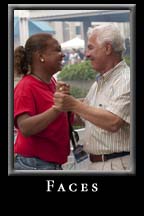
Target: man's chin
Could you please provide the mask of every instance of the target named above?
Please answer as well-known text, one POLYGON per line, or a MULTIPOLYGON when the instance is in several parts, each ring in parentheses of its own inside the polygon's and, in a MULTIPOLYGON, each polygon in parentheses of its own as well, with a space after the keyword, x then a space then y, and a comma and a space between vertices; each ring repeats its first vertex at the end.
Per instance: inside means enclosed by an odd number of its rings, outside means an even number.
POLYGON ((95 65, 92 64, 92 66, 93 70, 97 70, 95 66, 95 65))

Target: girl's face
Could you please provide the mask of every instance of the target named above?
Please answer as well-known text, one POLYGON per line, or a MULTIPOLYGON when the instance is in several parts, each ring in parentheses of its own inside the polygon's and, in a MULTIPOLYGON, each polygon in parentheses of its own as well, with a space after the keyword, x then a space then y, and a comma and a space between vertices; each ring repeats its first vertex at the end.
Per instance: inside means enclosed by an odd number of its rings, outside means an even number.
POLYGON ((52 74, 54 74, 62 69, 62 62, 64 55, 64 54, 61 49, 61 47, 58 42, 54 39, 52 39, 50 43, 49 41, 47 48, 43 53, 42 55, 45 61, 44 64, 45 62, 45 69, 49 71, 52 74))

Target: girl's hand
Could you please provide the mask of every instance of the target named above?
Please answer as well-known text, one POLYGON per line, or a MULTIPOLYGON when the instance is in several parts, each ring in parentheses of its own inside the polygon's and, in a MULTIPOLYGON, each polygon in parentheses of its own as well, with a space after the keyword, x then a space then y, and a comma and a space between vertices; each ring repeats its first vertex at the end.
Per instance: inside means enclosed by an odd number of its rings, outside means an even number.
POLYGON ((56 92, 60 92, 64 94, 69 94, 70 96, 70 85, 65 83, 66 82, 57 82, 56 88, 56 92))

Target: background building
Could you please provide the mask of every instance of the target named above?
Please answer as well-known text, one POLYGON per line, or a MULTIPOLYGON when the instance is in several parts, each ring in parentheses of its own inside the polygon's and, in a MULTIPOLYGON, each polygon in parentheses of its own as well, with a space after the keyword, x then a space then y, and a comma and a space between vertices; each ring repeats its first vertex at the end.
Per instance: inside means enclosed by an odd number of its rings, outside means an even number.
MULTIPOLYGON (((121 30, 125 38, 130 38, 130 24, 129 20, 130 12, 129 10, 14 10, 14 16, 18 16, 20 21, 19 26, 19 31, 23 33, 20 37, 20 44, 23 44, 24 42, 27 38, 29 34, 29 33, 26 32, 29 31, 28 27, 26 28, 28 22, 35 25, 39 23, 39 24, 42 23, 39 26, 41 32, 44 25, 44 31, 48 28, 53 29, 55 38, 61 43, 74 38, 77 36, 82 39, 87 40, 87 36, 86 34, 88 27, 96 25, 100 23, 110 22, 117 23, 117 24, 121 30)), ((15 33, 15 28, 14 31, 15 33)))

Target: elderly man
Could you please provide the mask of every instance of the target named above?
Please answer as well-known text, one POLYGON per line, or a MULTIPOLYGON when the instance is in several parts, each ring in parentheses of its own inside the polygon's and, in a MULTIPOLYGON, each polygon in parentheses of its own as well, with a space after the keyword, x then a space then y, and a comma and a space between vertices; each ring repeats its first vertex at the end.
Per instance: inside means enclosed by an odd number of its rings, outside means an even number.
POLYGON ((90 162, 88 168, 89 170, 112 171, 129 170, 130 168, 129 164, 130 154, 130 71, 128 66, 122 58, 122 54, 125 48, 124 45, 124 40, 120 33, 119 29, 114 25, 109 24, 105 25, 102 25, 89 29, 88 34, 88 41, 86 53, 86 57, 89 58, 94 69, 100 73, 96 76, 96 80, 90 89, 83 103, 82 102, 69 95, 57 92, 55 94, 55 108, 62 111, 72 111, 81 117, 85 122, 85 139, 84 148, 89 154, 90 162))

